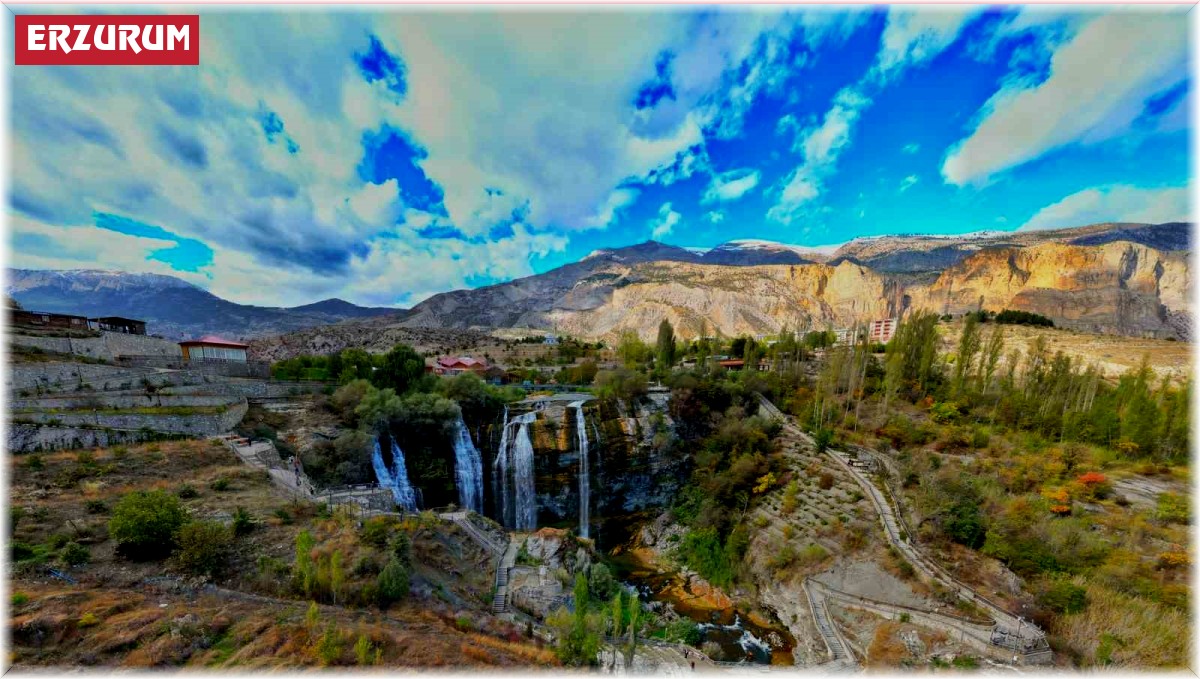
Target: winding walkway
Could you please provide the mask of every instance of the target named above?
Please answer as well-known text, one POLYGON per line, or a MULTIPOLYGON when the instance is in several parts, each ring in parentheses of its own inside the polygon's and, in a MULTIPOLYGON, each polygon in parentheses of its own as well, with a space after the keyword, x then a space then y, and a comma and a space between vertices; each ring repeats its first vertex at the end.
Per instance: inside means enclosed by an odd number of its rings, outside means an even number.
MULTIPOLYGON (((1013 615, 960 581, 918 549, 901 517, 893 509, 894 497, 886 494, 860 470, 851 464, 846 453, 827 448, 825 453, 855 480, 875 507, 888 542, 901 554, 928 580, 934 582, 987 612, 995 621, 993 625, 986 626, 985 643, 1012 651, 1029 663, 1043 663, 1052 661, 1052 654, 1042 630, 1032 623, 1013 615)), ((963 619, 930 612, 918 611, 930 617, 930 621, 959 633, 960 638, 974 638, 983 633, 980 627, 963 619)), ((812 447, 815 441, 765 397, 760 395, 761 408, 812 447)), ((817 588, 809 588, 806 581, 806 593, 820 588, 833 599, 833 593, 845 595, 837 600, 844 604, 848 595, 819 584, 817 588)), ((894 605, 858 598, 862 608, 871 607, 879 613, 881 606, 889 607, 894 605)), ((859 447, 877 458, 877 452, 859 447)), ((810 600, 816 617, 816 604, 810 600)), ((831 654, 836 655, 830 645, 831 654)))

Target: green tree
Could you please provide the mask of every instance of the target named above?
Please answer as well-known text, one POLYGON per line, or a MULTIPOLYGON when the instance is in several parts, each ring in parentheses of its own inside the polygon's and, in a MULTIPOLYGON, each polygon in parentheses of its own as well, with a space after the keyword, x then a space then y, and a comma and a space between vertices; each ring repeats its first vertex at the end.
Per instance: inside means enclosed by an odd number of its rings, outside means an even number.
POLYGON ((967 381, 972 373, 972 369, 975 358, 980 348, 980 337, 978 317, 974 314, 968 314, 965 320, 956 357, 954 373, 953 390, 954 394, 961 394, 967 385, 967 381))
POLYGON ((391 389, 397 394, 403 394, 415 388, 425 374, 425 363, 423 358, 411 347, 405 344, 398 344, 383 356, 381 361, 371 380, 374 385, 381 389, 391 389))
POLYGON ((108 524, 109 536, 116 540, 120 549, 130 556, 149 558, 161 557, 169 554, 176 544, 179 531, 188 518, 177 496, 161 490, 136 491, 123 496, 114 509, 108 524))
POLYGON ((634 330, 626 330, 621 334, 616 353, 626 368, 631 369, 637 369, 643 367, 652 358, 652 350, 640 338, 634 330))
POLYGON ((392 558, 378 576, 376 582, 377 600, 381 607, 385 608, 392 603, 402 600, 408 596, 410 585, 409 571, 398 559, 392 558))
POLYGON ((665 374, 674 365, 675 359, 675 337, 673 327, 669 321, 665 318, 659 323, 656 346, 657 367, 660 373, 665 374))
POLYGON ((195 574, 212 576, 221 573, 226 567, 231 550, 231 531, 219 522, 213 521, 196 521, 184 525, 179 532, 179 551, 176 558, 183 569, 195 574))

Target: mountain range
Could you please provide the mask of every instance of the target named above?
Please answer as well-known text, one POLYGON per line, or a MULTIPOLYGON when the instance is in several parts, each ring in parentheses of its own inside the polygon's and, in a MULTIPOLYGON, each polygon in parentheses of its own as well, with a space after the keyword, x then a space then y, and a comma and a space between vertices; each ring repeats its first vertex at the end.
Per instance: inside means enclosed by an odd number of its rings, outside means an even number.
POLYGON ((147 321, 147 332, 171 339, 185 339, 214 334, 231 339, 244 339, 336 323, 341 321, 398 313, 399 309, 361 307, 339 299, 331 299, 292 308, 245 305, 226 300, 181 279, 166 275, 92 270, 36 270, 10 269, 8 273, 7 294, 28 310, 91 316, 123 316, 147 321))
POLYGON ((678 247, 652 241, 620 248, 596 250, 582 259, 544 273, 489 286, 437 294, 409 309, 364 308, 336 299, 293 308, 250 307, 223 300, 195 286, 167 276, 86 271, 10 271, 9 294, 29 309, 130 316, 147 320, 152 331, 170 338, 212 332, 253 339, 290 332, 286 342, 263 338, 251 344, 264 356, 354 345, 375 348, 373 338, 394 335, 386 330, 527 328, 593 338, 612 337, 628 329, 650 338, 663 318, 669 319, 682 337, 719 332, 725 335, 774 333, 787 326, 795 329, 839 327, 858 321, 895 316, 917 307, 955 314, 978 309, 1019 309, 1047 315, 1061 326, 1093 332, 1189 340, 1191 336, 1190 223, 1159 224, 1108 223, 1051 231, 981 232, 954 236, 896 235, 856 239, 838 246, 812 248, 758 240, 736 240, 708 249, 678 247))
POLYGON ((1110 223, 1053 231, 984 232, 955 236, 903 235, 856 239, 834 249, 808 249, 761 241, 736 241, 702 252, 650 242, 619 249, 597 251, 580 261, 543 274, 483 288, 435 294, 397 317, 397 323, 412 327, 542 327, 586 337, 611 336, 629 328, 649 337, 664 316, 686 337, 715 330, 727 335, 773 333, 785 326, 807 328, 842 326, 861 320, 894 316, 917 307, 953 314, 978 309, 1019 309, 1047 315, 1060 325, 1095 332, 1185 339, 1190 336, 1189 223, 1148 224, 1110 223))

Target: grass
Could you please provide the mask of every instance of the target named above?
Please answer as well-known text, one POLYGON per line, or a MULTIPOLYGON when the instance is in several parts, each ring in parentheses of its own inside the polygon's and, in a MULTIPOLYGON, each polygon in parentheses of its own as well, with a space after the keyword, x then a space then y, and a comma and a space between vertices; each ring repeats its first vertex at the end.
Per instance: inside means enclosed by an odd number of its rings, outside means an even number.
POLYGON ((1125 594, 1082 578, 1075 578, 1075 584, 1086 587, 1089 604, 1083 612, 1057 618, 1050 630, 1084 666, 1143 667, 1186 668, 1190 657, 1189 640, 1190 619, 1186 611, 1158 604, 1143 597, 1125 594))
POLYGON ((288 502, 276 493, 265 474, 241 465, 229 450, 206 441, 189 440, 95 450, 42 453, 32 468, 24 458, 9 460, 15 540, 25 545, 27 561, 49 562, 75 541, 87 546, 91 559, 71 571, 81 584, 69 587, 14 565, 10 581, 13 638, 10 660, 17 667, 84 664, 117 667, 171 666, 273 668, 357 665, 354 639, 365 633, 383 665, 417 667, 554 665, 554 655, 523 635, 523 629, 490 618, 487 597, 492 587, 491 559, 470 539, 432 514, 398 520, 395 527, 411 534, 414 591, 433 592, 427 599, 418 594, 381 615, 377 608, 352 605, 320 605, 320 623, 310 639, 303 623, 306 602, 296 601, 289 581, 296 533, 307 529, 316 536, 315 557, 340 550, 349 586, 372 580, 375 573, 352 574, 352 565, 369 550, 360 540, 356 522, 337 511, 322 519, 313 504, 288 502), (169 591, 147 592, 121 585, 153 576, 183 576, 174 561, 136 562, 119 557, 107 535, 107 515, 99 510, 130 491, 158 489, 174 492, 185 486, 204 490, 182 501, 191 515, 205 519, 241 507, 261 520, 253 531, 233 539, 229 573, 217 584, 224 588, 270 598, 265 601, 209 596, 192 600, 169 591), (319 641, 329 624, 339 643, 326 641, 323 659, 319 641), (75 471, 87 468, 89 477, 76 477, 75 471), (209 492, 213 484, 226 490, 209 492))

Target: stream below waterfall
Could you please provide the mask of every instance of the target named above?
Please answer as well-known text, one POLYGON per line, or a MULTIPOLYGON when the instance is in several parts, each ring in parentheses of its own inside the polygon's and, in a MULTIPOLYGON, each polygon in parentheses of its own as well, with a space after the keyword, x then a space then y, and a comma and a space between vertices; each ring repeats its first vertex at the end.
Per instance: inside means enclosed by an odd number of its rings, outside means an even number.
POLYGON ((658 569, 633 551, 623 550, 609 557, 619 579, 635 587, 643 600, 666 602, 676 613, 697 622, 704 642, 713 642, 720 646, 722 657, 713 659, 767 665, 794 665, 794 639, 783 625, 732 605, 714 605, 713 600, 690 590, 687 580, 678 573, 658 569))

